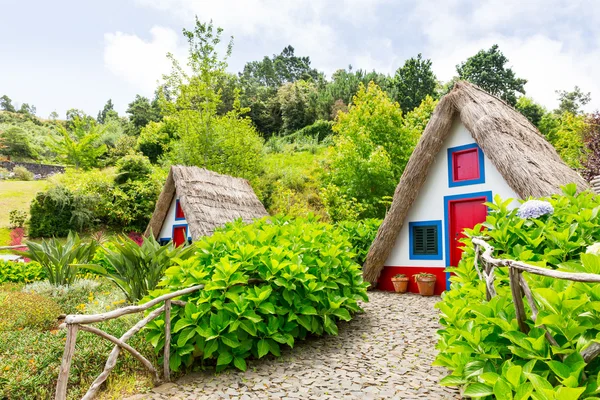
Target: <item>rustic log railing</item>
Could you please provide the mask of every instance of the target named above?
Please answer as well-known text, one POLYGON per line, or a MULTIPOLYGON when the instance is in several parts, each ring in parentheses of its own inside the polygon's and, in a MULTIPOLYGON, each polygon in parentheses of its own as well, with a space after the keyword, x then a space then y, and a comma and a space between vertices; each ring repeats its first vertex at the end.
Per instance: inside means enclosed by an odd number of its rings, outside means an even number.
POLYGON ((87 400, 93 399, 102 384, 115 366, 121 349, 125 350, 138 360, 151 372, 155 384, 161 381, 158 372, 151 362, 125 342, 148 323, 165 312, 165 342, 163 364, 163 381, 170 381, 170 372, 169 365, 171 330, 170 318, 172 305, 185 306, 185 302, 172 299, 193 292, 203 289, 204 285, 198 285, 158 297, 142 305, 125 307, 101 314, 85 315, 67 315, 59 328, 67 329, 67 336, 56 388, 55 400, 66 400, 68 379, 71 363, 75 350, 76 337, 79 330, 90 332, 115 344, 113 349, 108 358, 103 371, 96 379, 82 399, 87 400), (117 338, 99 329, 87 325, 94 323, 110 320, 126 315, 145 311, 163 302, 165 304, 151 312, 121 336, 121 338, 117 338))
MULTIPOLYGON (((504 259, 497 259, 492 256, 494 248, 481 238, 473 238, 472 241, 475 246, 475 256, 474 265, 479 276, 486 284, 486 297, 488 301, 497 294, 494 285, 494 267, 509 267, 509 280, 513 301, 515 305, 516 317, 519 328, 523 333, 529 333, 529 327, 526 322, 526 314, 523 300, 524 296, 532 312, 531 318, 535 322, 539 312, 531 290, 522 273, 526 272, 537 275, 578 282, 595 283, 600 283, 600 275, 588 273, 575 273, 560 271, 538 267, 519 261, 504 259), (485 267, 480 269, 479 262, 485 267)), ((600 344, 594 342, 581 352, 582 358, 588 363, 600 354, 600 344)), ((541 323, 540 328, 544 329, 546 338, 553 346, 560 347, 547 328, 541 323)))

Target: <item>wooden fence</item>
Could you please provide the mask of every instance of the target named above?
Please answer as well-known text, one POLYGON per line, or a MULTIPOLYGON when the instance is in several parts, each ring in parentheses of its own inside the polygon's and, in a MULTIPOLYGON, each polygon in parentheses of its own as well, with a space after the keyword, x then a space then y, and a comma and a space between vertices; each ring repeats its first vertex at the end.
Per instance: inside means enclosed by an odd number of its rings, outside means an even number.
POLYGON ((67 329, 67 336, 56 388, 55 400, 66 400, 68 378, 72 359, 75 351, 76 337, 79 330, 90 332, 116 344, 108 358, 103 371, 96 379, 82 399, 87 400, 93 399, 101 385, 107 378, 109 374, 116 365, 116 361, 121 349, 127 350, 131 355, 137 359, 152 373, 155 384, 161 381, 158 372, 151 362, 125 342, 148 323, 164 312, 165 316, 165 340, 163 366, 163 378, 165 382, 170 380, 169 360, 170 352, 171 326, 170 321, 171 305, 186 306, 184 301, 171 300, 176 297, 191 293, 203 289, 204 285, 198 285, 158 297, 142 305, 125 307, 101 314, 87 315, 67 315, 59 328, 67 329), (117 338, 99 329, 88 325, 94 323, 110 320, 126 315, 145 311, 163 302, 164 304, 151 312, 121 336, 121 338, 117 338))
MULTIPOLYGON (((494 285, 495 275, 493 270, 497 267, 509 267, 509 282, 519 328, 526 335, 529 331, 529 326, 526 322, 526 313, 523 298, 528 302, 531 312, 531 319, 535 322, 538 313, 538 309, 529 286, 522 273, 526 272, 537 275, 579 282, 600 283, 600 275, 587 273, 571 273, 538 267, 517 261, 504 259, 497 259, 492 256, 494 248, 481 238, 473 238, 472 241, 475 246, 475 268, 479 276, 486 284, 486 297, 488 301, 497 294, 494 285), (478 265, 482 263, 483 269, 478 265)), ((587 364, 600 354, 600 343, 593 343, 580 352, 587 364)), ((545 330, 545 338, 554 346, 560 347, 555 339, 543 324, 538 326, 545 330)))

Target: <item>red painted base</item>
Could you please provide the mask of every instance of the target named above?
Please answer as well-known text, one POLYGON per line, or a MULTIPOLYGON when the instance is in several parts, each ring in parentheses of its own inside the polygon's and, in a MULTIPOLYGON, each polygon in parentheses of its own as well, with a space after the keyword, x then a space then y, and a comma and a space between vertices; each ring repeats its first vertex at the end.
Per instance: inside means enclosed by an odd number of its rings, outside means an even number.
POLYGON ((390 278, 397 274, 404 274, 409 277, 408 291, 414 293, 418 293, 418 287, 412 275, 422 272, 433 273, 436 277, 435 295, 440 295, 446 288, 446 272, 444 272, 445 267, 384 267, 384 268, 379 278, 377 288, 381 290, 390 291, 394 291, 394 288, 390 278))

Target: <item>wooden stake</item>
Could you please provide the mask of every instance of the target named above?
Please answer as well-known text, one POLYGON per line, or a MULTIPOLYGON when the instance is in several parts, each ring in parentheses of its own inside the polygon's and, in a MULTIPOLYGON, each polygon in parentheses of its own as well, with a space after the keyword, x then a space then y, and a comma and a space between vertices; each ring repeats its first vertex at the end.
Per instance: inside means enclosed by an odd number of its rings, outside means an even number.
POLYGON ((57 382, 55 400, 66 400, 66 395, 70 368, 75 349, 76 339, 78 329, 78 325, 67 325, 67 333, 65 345, 65 350, 63 354, 62 361, 57 382))
POLYGON ((170 379, 170 352, 171 330, 171 300, 165 300, 165 336, 164 355, 163 359, 164 375, 164 380, 169 383, 170 379))
POLYGON ((510 267, 509 270, 510 285, 514 304, 515 304, 516 319, 517 319, 519 327, 522 332, 527 334, 529 332, 529 328, 525 321, 525 317, 526 318, 523 300, 523 294, 520 283, 520 276, 521 272, 514 268, 510 267))

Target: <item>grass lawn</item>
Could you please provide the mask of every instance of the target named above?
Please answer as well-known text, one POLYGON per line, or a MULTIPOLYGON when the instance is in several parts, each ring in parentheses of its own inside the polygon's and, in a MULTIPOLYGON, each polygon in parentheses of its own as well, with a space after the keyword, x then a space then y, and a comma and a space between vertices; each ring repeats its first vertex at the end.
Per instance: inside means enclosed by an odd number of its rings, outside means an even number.
POLYGON ((29 206, 31 201, 35 196, 37 192, 42 191, 47 187, 47 181, 43 180, 37 181, 0 181, 0 229, 8 227, 9 221, 9 211, 16 209, 29 211, 29 206))

